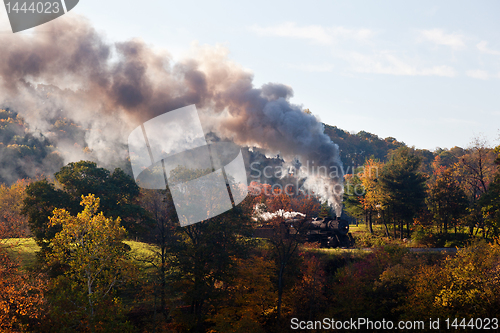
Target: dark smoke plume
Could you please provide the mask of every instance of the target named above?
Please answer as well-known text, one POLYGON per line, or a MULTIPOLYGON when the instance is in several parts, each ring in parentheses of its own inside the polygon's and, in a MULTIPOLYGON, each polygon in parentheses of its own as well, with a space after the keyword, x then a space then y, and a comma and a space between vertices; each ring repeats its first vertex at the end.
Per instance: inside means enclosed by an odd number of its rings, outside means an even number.
MULTIPOLYGON (((296 157, 301 161, 303 172, 307 178, 304 184, 337 208, 338 215, 341 204, 343 175, 337 147, 323 131, 323 125, 312 115, 303 112, 301 108, 288 102, 293 93, 290 87, 274 83, 255 88, 252 83, 253 75, 227 59, 227 50, 219 47, 198 47, 193 57, 174 63, 167 52, 154 49, 140 40, 117 43, 106 42, 85 19, 74 15, 68 15, 43 26, 43 32, 28 34, 0 34, 0 43, 3 47, 0 53, 0 105, 7 105, 21 113, 32 128, 42 133, 50 132, 51 120, 65 116, 86 130, 83 144, 91 149, 95 157, 104 164, 111 163, 109 150, 118 145, 123 146, 130 131, 141 123, 163 113, 191 104, 196 104, 206 131, 213 131, 220 137, 232 140, 239 145, 263 148, 270 153, 279 153, 281 157, 290 162, 296 157)), ((84 158, 84 154, 67 148, 63 152, 66 163, 84 158)))

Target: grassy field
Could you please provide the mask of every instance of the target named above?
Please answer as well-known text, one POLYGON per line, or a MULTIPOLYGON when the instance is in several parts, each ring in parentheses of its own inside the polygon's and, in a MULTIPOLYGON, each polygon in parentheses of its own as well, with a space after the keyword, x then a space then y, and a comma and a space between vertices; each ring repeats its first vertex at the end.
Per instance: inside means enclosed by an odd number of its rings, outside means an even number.
MULTIPOLYGON (((382 226, 374 226, 374 232, 380 236, 373 236, 368 233, 367 228, 363 223, 358 226, 350 225, 350 231, 356 240, 355 248, 347 249, 335 248, 337 249, 324 249, 307 246, 305 246, 306 251, 320 252, 328 257, 332 257, 341 255, 356 256, 362 256, 368 252, 365 248, 369 247, 387 245, 397 245, 405 247, 411 247, 418 246, 415 241, 404 242, 398 239, 388 239, 381 237, 383 234, 382 226)), ((7 248, 13 259, 24 269, 28 269, 34 266, 36 262, 36 252, 40 250, 33 238, 12 238, 8 239, 0 239, 0 247, 7 248)), ((136 241, 128 240, 123 242, 129 246, 132 250, 128 253, 130 257, 145 274, 154 267, 155 252, 158 250, 155 246, 136 241)))
POLYGON ((154 269, 153 263, 156 257, 154 252, 157 252, 158 248, 152 245, 143 242, 133 241, 129 240, 123 242, 128 245, 131 249, 129 255, 133 262, 139 267, 143 274, 147 274, 150 270, 154 269))
POLYGON ((337 257, 362 258, 371 252, 369 249, 362 249, 354 248, 350 249, 334 248, 307 248, 307 252, 314 252, 319 254, 327 258, 333 259, 337 257))
MULTIPOLYGON (((39 246, 36 243, 33 238, 12 238, 8 239, 0 239, 0 246, 8 249, 8 251, 12 256, 13 259, 23 268, 27 269, 34 266, 36 259, 36 252, 40 250, 39 246)), ((149 269, 152 265, 149 259, 154 254, 155 248, 154 246, 144 243, 135 241, 124 241, 131 248, 130 255, 132 259, 145 269, 149 269)))
POLYGON ((481 234, 478 236, 471 236, 467 227, 459 227, 456 234, 453 230, 449 229, 447 233, 443 233, 438 227, 427 227, 424 229, 417 226, 411 226, 411 237, 407 238, 405 226, 404 239, 394 238, 394 232, 392 224, 389 227, 389 233, 391 237, 387 238, 385 234, 385 229, 383 225, 377 224, 373 224, 373 235, 369 233, 367 225, 359 224, 358 226, 350 225, 350 231, 356 241, 356 247, 369 247, 385 245, 397 245, 405 247, 424 247, 439 248, 448 247, 452 248, 465 246, 475 239, 480 238, 481 234))
MULTIPOLYGON (((36 252, 40 250, 33 238, 12 238, 10 239, 0 239, 0 246, 6 247, 11 254, 15 261, 19 263, 24 268, 32 267, 36 261, 36 252)), ((155 246, 141 242, 129 240, 123 242, 129 246, 130 246, 131 250, 129 254, 132 260, 136 262, 139 266, 146 270, 151 269, 153 266, 152 260, 157 249, 155 246)), ((335 249, 307 248, 308 251, 315 251, 322 252, 329 255, 334 255, 344 253, 350 253, 356 255, 367 252, 362 249, 343 249, 339 248, 335 249)))
POLYGON ((33 238, 12 238, 8 239, 0 239, 0 246, 7 248, 11 254, 14 261, 18 263, 21 267, 26 268, 31 267, 35 264, 36 258, 36 252, 40 249, 36 243, 33 238))

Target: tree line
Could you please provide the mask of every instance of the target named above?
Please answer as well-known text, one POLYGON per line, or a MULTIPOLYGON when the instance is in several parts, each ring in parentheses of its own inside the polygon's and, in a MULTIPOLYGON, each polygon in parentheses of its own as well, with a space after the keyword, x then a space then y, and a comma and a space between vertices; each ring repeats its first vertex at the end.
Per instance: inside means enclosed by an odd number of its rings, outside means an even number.
MULTIPOLYGON (((499 178, 496 163, 500 150, 480 146, 462 151, 461 155, 443 151, 433 160, 431 174, 422 170, 421 158, 413 149, 404 146, 395 150, 386 162, 368 159, 358 173, 346 178, 346 208, 366 221, 368 226, 380 224, 386 237, 407 237, 414 227, 445 233, 456 228, 497 242, 472 244, 451 258, 414 255, 399 247, 385 247, 368 254, 351 255, 320 252, 315 244, 303 244, 300 233, 291 235, 281 227, 284 217, 277 214, 268 223, 273 226, 273 235, 267 240, 252 238, 252 230, 263 222, 252 219, 255 205, 270 212, 300 211, 307 218, 329 214, 327 208, 312 196, 260 191, 258 196, 250 196, 236 208, 209 220, 183 228, 179 225, 169 190, 141 190, 132 178, 118 168, 111 172, 88 160, 69 164, 55 173, 55 179, 21 180, 9 186, 0 185, 2 212, 0 219, 0 285, 5 292, 0 296, 0 328, 5 331, 66 332, 281 332, 289 330, 290 319, 295 317, 311 320, 325 317, 346 318, 363 315, 375 319, 390 315, 392 319, 418 318, 430 315, 442 316, 490 315, 498 304, 498 281, 496 265, 499 259, 497 227, 499 178), (35 264, 27 269, 15 262, 8 239, 32 236, 40 247, 35 264), (133 252, 131 240, 139 240, 144 247, 133 252), (476 302, 482 306, 470 308, 476 302)), ((190 170, 174 170, 185 176, 190 170)), ((206 188, 204 195, 214 195, 206 188)))
POLYGON ((414 149, 403 146, 390 153, 386 162, 370 157, 354 174, 346 175, 345 190, 345 207, 348 212, 366 223, 369 231, 373 234, 373 225, 377 224, 383 227, 385 237, 400 238, 409 238, 413 236, 424 242, 430 242, 433 235, 435 239, 440 235, 445 238, 451 230, 455 234, 460 233, 487 238, 499 236, 498 194, 500 147, 493 149, 486 146, 484 142, 477 140, 469 149, 454 148, 450 150, 438 150, 430 166, 430 170, 426 171, 422 166, 422 158, 414 149))
MULTIPOLYGON (((1 185, 0 202, 10 198, 19 204, 4 207, 10 212, 0 225, 7 227, 2 230, 1 239, 32 236, 39 247, 36 264, 27 271, 17 265, 9 254, 10 249, 7 243, 0 247, 0 254, 9 270, 2 270, 1 282, 10 287, 2 297, 1 308, 6 314, 0 321, 0 328, 11 331, 104 332, 112 331, 171 332, 205 332, 209 330, 233 331, 232 325, 242 325, 240 331, 272 329, 282 321, 282 300, 289 285, 289 277, 298 272, 291 269, 299 256, 298 243, 289 244, 285 239, 269 244, 258 245, 252 235, 253 222, 250 218, 256 200, 267 202, 271 208, 291 209, 288 196, 258 198, 250 197, 238 207, 211 219, 185 227, 180 227, 169 190, 141 190, 132 178, 118 168, 111 172, 89 161, 82 161, 64 166, 54 176, 55 180, 44 179, 17 182, 10 186, 1 185), (125 240, 135 239, 149 245, 145 254, 136 255, 125 240), (255 265, 256 271, 252 273, 256 280, 248 281, 248 270, 255 265), (249 299, 240 297, 247 294, 253 295, 249 299), (19 314, 19 308, 24 308, 24 315, 19 314), (21 229, 12 226, 22 225, 21 229)), ((319 206, 315 200, 311 201, 312 209, 296 198, 294 207, 309 214, 319 206)), ((173 170, 185 177, 189 170, 173 170)), ((203 195, 211 195, 208 188, 203 195)))

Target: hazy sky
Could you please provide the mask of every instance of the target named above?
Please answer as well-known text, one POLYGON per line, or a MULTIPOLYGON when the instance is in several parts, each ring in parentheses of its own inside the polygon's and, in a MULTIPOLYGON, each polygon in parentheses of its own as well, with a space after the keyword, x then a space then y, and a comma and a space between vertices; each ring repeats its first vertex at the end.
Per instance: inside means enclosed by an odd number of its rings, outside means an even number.
MULTIPOLYGON (((195 43, 202 45, 221 45, 227 49, 231 59, 254 73, 255 83, 279 82, 291 86, 296 94, 291 102, 307 107, 324 122, 351 131, 365 130, 383 138, 391 136, 409 145, 433 150, 437 147, 467 146, 474 136, 483 134, 492 145, 498 145, 500 122, 500 1, 467 2, 461 1, 416 1, 412 3, 400 1, 235 1, 175 1, 80 0, 79 5, 67 15, 82 14, 110 41, 121 41, 139 37, 149 44, 167 49, 175 59, 189 53, 195 43)), ((5 34, 10 30, 6 24, 5 7, 0 8, 0 31, 5 34)))

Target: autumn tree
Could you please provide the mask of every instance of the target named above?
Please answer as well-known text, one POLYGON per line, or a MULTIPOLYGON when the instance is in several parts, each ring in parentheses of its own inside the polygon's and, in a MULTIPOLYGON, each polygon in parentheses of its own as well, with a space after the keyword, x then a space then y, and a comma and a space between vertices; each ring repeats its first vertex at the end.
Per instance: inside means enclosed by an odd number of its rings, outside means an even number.
POLYGON ((402 262, 405 256, 405 249, 385 248, 380 247, 375 249, 365 256, 338 269, 335 273, 335 277, 325 290, 329 298, 328 306, 323 316, 330 318, 337 318, 337 320, 348 320, 361 314, 367 318, 374 320, 380 320, 384 318, 393 320, 395 304, 393 299, 398 297, 396 291, 400 288, 395 288, 398 283, 400 278, 395 274, 391 274, 392 276, 383 277, 384 271, 391 267, 396 268, 390 273, 395 273, 402 268, 402 262), (385 282, 384 280, 388 280, 391 284, 385 282))
POLYGON ((451 223, 454 227, 456 233, 458 221, 466 212, 468 201, 465 192, 459 185, 453 174, 452 168, 447 168, 441 167, 434 172, 434 181, 429 185, 427 201, 428 208, 433 215, 435 221, 441 226, 444 233, 447 233, 451 223))
MULTIPOLYGON (((223 213, 196 223, 182 226, 177 222, 174 233, 168 242, 169 263, 169 287, 173 290, 181 291, 182 303, 190 309, 186 316, 176 315, 174 320, 179 320, 191 330, 195 332, 203 332, 208 324, 207 319, 207 314, 217 308, 220 303, 228 295, 228 289, 236 275, 238 259, 244 257, 251 242, 246 237, 250 236, 249 213, 245 205, 242 203, 223 213)), ((182 196, 182 200, 176 200, 176 209, 179 220, 184 219, 189 219, 192 212, 203 213, 207 216, 213 211, 219 210, 222 203, 222 195, 228 196, 227 188, 220 189, 215 182, 200 180, 196 188, 187 188, 183 191, 178 191, 182 187, 184 182, 196 180, 211 172, 210 169, 191 169, 181 166, 170 171, 168 181, 170 192, 177 191, 176 195, 182 196), (192 209, 184 210, 187 215, 179 214, 178 205, 192 209)))
POLYGON ((274 195, 269 197, 267 201, 267 205, 270 211, 279 211, 281 212, 292 211, 292 208, 306 216, 295 220, 293 223, 285 223, 285 219, 283 214, 277 214, 270 222, 273 228, 273 235, 269 240, 272 246, 272 253, 276 266, 277 288, 278 293, 277 310, 277 326, 281 323, 283 294, 286 287, 290 287, 294 284, 289 283, 291 279, 290 268, 297 259, 299 245, 303 242, 308 225, 307 220, 318 214, 320 206, 319 202, 312 196, 307 195, 292 199, 289 195, 276 189, 274 195))
POLYGON ((18 180, 9 187, 4 184, 0 184, 0 234, 4 237, 27 237, 30 233, 27 217, 21 214, 23 202, 26 195, 25 190, 29 183, 29 180, 18 180))
POLYGON ((400 238, 403 238, 403 226, 406 221, 408 238, 410 233, 409 225, 412 220, 424 203, 425 197, 425 186, 426 176, 418 172, 420 162, 420 158, 416 156, 410 148, 402 147, 395 151, 388 162, 386 163, 380 176, 380 180, 387 199, 386 206, 394 222, 394 227, 399 222, 400 238))
MULTIPOLYGON (((364 190, 364 195, 359 198, 365 214, 365 221, 369 229, 370 233, 373 233, 373 216, 383 212, 386 201, 385 193, 382 187, 382 183, 380 182, 380 178, 384 164, 378 161, 370 159, 365 162, 362 173, 360 172, 360 177, 364 190)), ((385 228, 386 236, 389 236, 387 225, 384 218, 383 221, 385 228)))
POLYGON ((267 256, 267 251, 259 251, 255 249, 247 257, 239 260, 236 275, 233 283, 228 290, 228 298, 222 303, 213 319, 215 324, 214 328, 217 332, 228 333, 265 332, 264 328, 273 322, 276 309, 276 289, 273 282, 274 272, 274 264, 267 256))
POLYGON ((40 331, 44 324, 48 308, 45 296, 47 289, 47 280, 45 276, 37 272, 28 272, 22 269, 17 261, 12 258, 12 252, 16 250, 12 245, 4 242, 0 242, 0 291, 0 332, 11 332, 40 331))
POLYGON ((415 155, 419 157, 421 161, 418 171, 428 176, 432 174, 433 168, 432 170, 432 165, 434 161, 435 157, 434 153, 428 150, 424 149, 415 149, 415 155))
POLYGON ((73 212, 74 210, 70 196, 64 191, 55 188, 54 184, 45 179, 31 183, 26 189, 26 196, 23 203, 22 213, 27 216, 31 232, 38 246, 40 246, 42 256, 49 252, 50 248, 50 241, 60 229, 60 226, 53 226, 49 224, 49 218, 55 208, 64 208, 73 212))
POLYGON ((489 318, 497 315, 500 304, 500 283, 499 285, 500 271, 498 265, 500 258, 500 246, 496 244, 488 244, 483 241, 458 250, 456 256, 448 256, 442 264, 428 264, 420 266, 412 275, 410 289, 407 295, 404 307, 405 319, 411 319, 420 320, 424 317, 440 318, 489 318))
POLYGON ((365 215, 365 211, 361 202, 361 198, 362 199, 366 193, 361 181, 359 172, 363 167, 359 167, 353 174, 346 174, 344 177, 344 185, 343 206, 343 210, 351 216, 355 218, 357 227, 359 221, 364 219, 365 215))
POLYGON ((486 236, 492 236, 497 237, 500 233, 500 168, 498 168, 500 164, 500 146, 495 147, 495 153, 497 154, 497 158, 495 160, 495 164, 497 164, 497 168, 494 179, 491 183, 489 187, 487 192, 479 199, 479 204, 481 207, 485 223, 487 229, 486 236))
POLYGON ((220 215, 204 221, 183 227, 177 227, 175 236, 169 246, 170 259, 169 263, 170 273, 169 278, 171 287, 177 290, 183 290, 183 303, 189 307, 189 316, 188 326, 196 332, 201 332, 204 327, 207 313, 223 300, 227 292, 228 287, 234 279, 237 266, 237 259, 245 256, 247 243, 240 235, 247 235, 248 221, 246 216, 242 213, 241 208, 237 207, 220 215))
POLYGON ((434 171, 440 167, 446 167, 444 168, 452 167, 458 162, 460 158, 465 152, 461 147, 455 147, 449 150, 445 149, 437 148, 435 152, 434 160, 432 163, 432 167, 434 171))
POLYGON ((317 255, 312 252, 303 251, 298 255, 304 258, 300 266, 300 270, 297 274, 299 278, 292 291, 290 294, 291 302, 293 305, 294 316, 308 320, 314 320, 320 316, 328 304, 328 300, 326 296, 327 280, 327 275, 324 269, 324 264, 317 255))
POLYGON ((492 179, 495 167, 494 164, 495 154, 492 149, 488 148, 486 141, 479 138, 475 138, 472 143, 470 148, 467 149, 467 153, 462 156, 460 160, 460 166, 462 169, 464 180, 469 184, 472 196, 477 199, 488 190, 488 186, 492 179))
POLYGON ((46 318, 47 304, 45 297, 47 290, 47 279, 44 274, 23 268, 18 260, 12 255, 20 250, 17 243, 11 237, 24 237, 29 235, 27 220, 20 212, 23 198, 25 194, 24 190, 28 183, 28 180, 19 180, 10 186, 0 185, 0 291, 0 332, 40 331, 46 318))
POLYGON ((476 233, 482 228, 485 236, 485 230, 484 219, 479 201, 482 195, 487 192, 490 183, 494 177, 494 172, 496 168, 494 162, 496 155, 494 151, 487 146, 487 142, 483 139, 479 138, 475 138, 465 154, 461 157, 459 162, 455 164, 454 168, 457 179, 463 187, 469 199, 469 212, 467 219, 470 234, 473 234, 475 229, 476 233))
POLYGON ((78 207, 78 204, 82 195, 86 196, 92 194, 100 198, 100 209, 106 217, 121 218, 123 226, 131 233, 141 231, 143 227, 141 223, 144 213, 137 201, 140 192, 139 187, 131 176, 127 175, 122 169, 117 168, 112 172, 104 168, 99 168, 95 162, 85 161, 79 161, 81 162, 71 163, 61 168, 61 170, 55 174, 55 177, 62 186, 65 192, 69 194, 73 202, 74 207, 78 207))
MULTIPOLYGON (((273 213, 274 217, 267 222, 268 226, 272 228, 272 232, 268 240, 271 246, 271 255, 275 264, 276 284, 278 295, 276 317, 278 327, 282 318, 284 293, 286 289, 290 289, 293 285, 294 277, 294 269, 299 259, 298 254, 298 249, 305 239, 305 235, 308 227, 308 221, 313 217, 320 215, 321 203, 314 195, 307 195, 295 190, 290 184, 285 187, 288 191, 286 192, 280 187, 274 187, 274 191, 270 185, 253 183, 252 188, 257 196, 256 196, 253 202, 261 207, 265 206, 268 211, 273 213), (292 221, 286 221, 287 212, 293 212, 300 212, 302 215, 297 217, 292 221)), ((323 205, 324 214, 329 215, 331 208, 326 204, 323 205)))
POLYGON ((79 205, 82 195, 94 194, 101 199, 100 208, 105 216, 114 218, 121 217, 124 225, 129 232, 137 232, 141 230, 144 219, 144 211, 136 201, 139 194, 139 188, 133 179, 120 169, 115 169, 113 173, 103 168, 98 168, 95 162, 81 161, 76 163, 70 163, 55 174, 57 186, 45 179, 31 183, 26 189, 26 197, 23 204, 22 213, 28 217, 30 228, 37 243, 42 248, 42 253, 46 253, 50 248, 50 243, 55 234, 59 231, 58 226, 50 226, 48 222, 54 208, 63 208, 75 216, 79 211, 79 205))
POLYGON ((122 242, 126 233, 125 229, 120 225, 121 219, 106 218, 99 210, 100 199, 91 194, 82 198, 81 205, 85 208, 75 216, 71 215, 67 210, 55 208, 49 222, 51 226, 60 226, 60 230, 55 236, 52 242, 53 250, 49 257, 50 262, 64 266, 64 274, 59 276, 55 279, 52 294, 52 317, 56 316, 61 323, 60 331, 72 331, 91 332, 117 330, 128 330, 128 326, 120 316, 120 301, 115 294, 117 287, 129 277, 130 267, 126 259, 127 246, 122 242))

